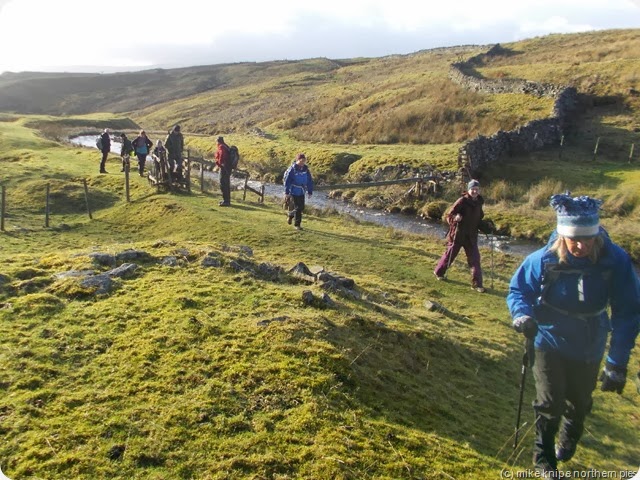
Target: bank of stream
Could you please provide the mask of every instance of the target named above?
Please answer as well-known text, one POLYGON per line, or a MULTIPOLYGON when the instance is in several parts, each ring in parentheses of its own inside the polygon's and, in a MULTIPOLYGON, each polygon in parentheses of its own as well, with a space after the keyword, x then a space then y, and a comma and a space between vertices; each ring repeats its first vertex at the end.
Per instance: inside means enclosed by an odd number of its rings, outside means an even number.
MULTIPOLYGON (((404 232, 427 236, 434 236, 444 239, 447 229, 443 222, 429 221, 417 216, 398 213, 392 213, 356 206, 341 199, 330 198, 327 191, 316 191, 308 202, 310 207, 322 210, 330 210, 366 222, 370 222, 404 232)), ((501 251, 524 256, 540 247, 540 244, 525 240, 517 240, 506 236, 480 235, 479 240, 481 246, 495 249, 501 251)), ((280 202, 283 197, 283 186, 275 184, 253 181, 249 181, 249 185, 256 189, 264 185, 265 196, 280 202)), ((68 138, 72 144, 94 149, 97 136, 86 135, 68 138)), ((111 153, 119 155, 121 144, 112 139, 111 148, 111 153)), ((218 174, 214 172, 204 172, 207 180, 218 182, 218 174)), ((244 180, 231 178, 236 187, 240 187, 244 184, 244 180)))

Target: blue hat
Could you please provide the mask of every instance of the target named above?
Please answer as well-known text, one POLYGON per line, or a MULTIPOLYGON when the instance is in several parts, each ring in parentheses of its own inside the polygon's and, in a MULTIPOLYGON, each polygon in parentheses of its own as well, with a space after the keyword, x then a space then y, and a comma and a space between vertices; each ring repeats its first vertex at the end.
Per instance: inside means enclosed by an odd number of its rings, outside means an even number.
POLYGON ((556 211, 557 215, 557 233, 562 236, 571 238, 580 237, 589 237, 596 236, 599 232, 599 221, 598 210, 602 204, 601 200, 588 197, 588 196, 572 197, 568 193, 564 194, 556 194, 551 197, 550 204, 556 211))
POLYGON ((467 188, 467 190, 470 190, 472 188, 476 187, 480 187, 480 183, 478 180, 474 179, 473 179, 468 183, 467 188))

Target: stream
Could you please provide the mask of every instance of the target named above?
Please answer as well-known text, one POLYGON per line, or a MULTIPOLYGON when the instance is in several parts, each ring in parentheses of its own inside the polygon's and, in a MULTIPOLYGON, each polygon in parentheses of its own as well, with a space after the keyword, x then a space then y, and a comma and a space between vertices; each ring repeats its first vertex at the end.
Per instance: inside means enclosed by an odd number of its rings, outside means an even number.
MULTIPOLYGON (((395 213, 391 213, 357 206, 339 199, 330 199, 327 191, 316 191, 307 203, 311 207, 322 209, 329 209, 352 217, 361 221, 370 222, 400 231, 426 236, 436 236, 444 240, 447 229, 443 222, 428 221, 417 216, 395 213)), ((479 245, 495 249, 502 252, 525 256, 542 246, 542 245, 530 241, 513 239, 505 236, 485 235, 479 235, 479 245)), ((282 185, 249 181, 249 185, 258 190, 262 184, 265 188, 265 195, 279 202, 283 199, 284 190, 282 185)), ((96 135, 85 135, 68 138, 72 144, 95 149, 96 135)), ((111 147, 111 153, 119 156, 121 143, 112 138, 111 147)), ((214 172, 204 172, 207 178, 218 182, 218 174, 214 172)), ((243 185, 244 180, 235 179, 236 187, 243 185)), ((232 176, 232 185, 235 184, 232 176)))

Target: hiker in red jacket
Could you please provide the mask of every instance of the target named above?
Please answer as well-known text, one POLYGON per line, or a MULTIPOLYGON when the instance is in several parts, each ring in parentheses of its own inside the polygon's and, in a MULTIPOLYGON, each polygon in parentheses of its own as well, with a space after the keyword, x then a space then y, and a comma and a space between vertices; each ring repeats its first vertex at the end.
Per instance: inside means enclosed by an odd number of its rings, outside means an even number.
POLYGON ((224 137, 220 136, 217 139, 217 150, 215 154, 216 164, 219 168, 220 186, 223 198, 219 205, 225 207, 230 206, 230 179, 232 167, 230 164, 230 159, 229 148, 224 141, 224 137))

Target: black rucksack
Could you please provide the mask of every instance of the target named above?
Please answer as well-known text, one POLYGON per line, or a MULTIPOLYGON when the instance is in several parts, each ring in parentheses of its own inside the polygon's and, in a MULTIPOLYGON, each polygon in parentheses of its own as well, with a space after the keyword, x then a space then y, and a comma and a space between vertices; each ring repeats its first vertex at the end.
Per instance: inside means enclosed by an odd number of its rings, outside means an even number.
POLYGON ((237 169, 239 161, 239 152, 237 146, 233 145, 229 147, 229 160, 230 168, 233 170, 237 169))

